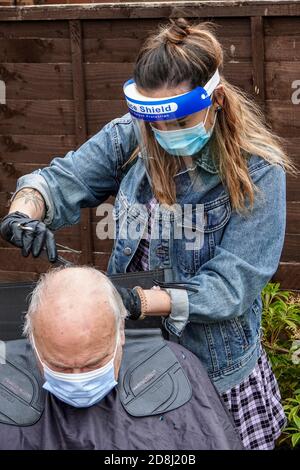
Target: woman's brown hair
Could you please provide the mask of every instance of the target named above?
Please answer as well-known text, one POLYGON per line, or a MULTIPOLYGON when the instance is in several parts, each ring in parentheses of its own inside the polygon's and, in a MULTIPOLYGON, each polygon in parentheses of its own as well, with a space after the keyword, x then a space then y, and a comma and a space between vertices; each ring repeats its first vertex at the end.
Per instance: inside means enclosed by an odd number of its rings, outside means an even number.
MULTIPOLYGON (((222 110, 218 112, 213 134, 209 142, 211 157, 216 165, 222 182, 228 191, 233 209, 242 212, 246 210, 245 199, 249 198, 250 206, 253 208, 255 188, 248 171, 247 160, 252 154, 258 155, 272 164, 279 164, 288 172, 295 175, 299 172, 283 149, 283 140, 273 133, 266 123, 261 109, 246 92, 227 82, 223 75, 223 49, 215 34, 215 25, 209 21, 194 25, 188 23, 183 17, 159 28, 159 32, 150 36, 138 54, 134 71, 134 79, 138 88, 144 90, 156 90, 162 88, 173 88, 187 81, 191 89, 197 86, 204 86, 218 67, 224 91, 222 110)), ((147 123, 144 127, 147 144, 148 163, 155 196, 161 204, 173 205, 176 201, 176 191, 174 176, 180 167, 179 158, 172 158, 158 145, 147 123)), ((130 158, 129 163, 139 154, 138 147, 130 158)))

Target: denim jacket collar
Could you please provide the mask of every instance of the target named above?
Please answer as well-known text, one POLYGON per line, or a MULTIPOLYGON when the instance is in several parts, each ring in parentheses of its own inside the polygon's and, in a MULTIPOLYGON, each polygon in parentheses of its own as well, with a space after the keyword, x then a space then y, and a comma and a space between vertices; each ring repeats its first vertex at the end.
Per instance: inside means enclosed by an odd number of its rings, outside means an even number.
POLYGON ((202 149, 203 150, 199 153, 199 157, 196 157, 196 164, 201 167, 205 170, 213 174, 219 173, 218 172, 218 170, 212 158, 210 150, 209 143, 202 149))

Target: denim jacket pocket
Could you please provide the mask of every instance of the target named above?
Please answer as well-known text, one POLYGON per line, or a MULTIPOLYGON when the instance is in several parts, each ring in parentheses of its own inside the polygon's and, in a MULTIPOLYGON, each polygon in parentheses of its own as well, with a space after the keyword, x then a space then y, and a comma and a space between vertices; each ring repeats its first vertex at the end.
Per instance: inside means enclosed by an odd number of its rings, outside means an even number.
POLYGON ((219 369, 227 371, 234 367, 236 362, 236 357, 240 358, 242 356, 248 351, 251 346, 247 332, 247 327, 245 330, 244 325, 239 317, 237 317, 224 321, 205 325, 206 334, 211 353, 215 359, 211 372, 215 371, 219 369))
POLYGON ((178 261, 179 269, 188 274, 196 274, 202 265, 214 256, 215 246, 219 244, 221 240, 224 228, 229 220, 231 213, 231 207, 228 195, 227 197, 221 197, 213 201, 204 203, 203 223, 201 227, 197 224, 196 215, 193 214, 192 221, 192 229, 194 232, 199 234, 200 245, 196 243, 194 248, 190 249, 187 248, 191 240, 186 237, 186 229, 191 227, 185 227, 185 221, 181 222, 182 226, 182 238, 174 241, 175 248, 178 261))
POLYGON ((142 204, 130 204, 128 200, 121 190, 116 197, 113 213, 113 217, 115 225, 115 239, 113 251, 114 261, 114 266, 117 272, 123 272, 133 255, 144 233, 147 223, 147 212, 142 204))
POLYGON ((243 321, 243 318, 239 317, 235 317, 235 318, 229 320, 231 327, 235 333, 244 351, 248 349, 250 345, 249 340, 249 334, 250 330, 248 327, 247 322, 243 321))
POLYGON ((262 337, 263 333, 261 322, 262 310, 262 300, 260 294, 254 301, 251 308, 251 314, 252 312, 251 318, 252 323, 254 323, 256 334, 262 337))

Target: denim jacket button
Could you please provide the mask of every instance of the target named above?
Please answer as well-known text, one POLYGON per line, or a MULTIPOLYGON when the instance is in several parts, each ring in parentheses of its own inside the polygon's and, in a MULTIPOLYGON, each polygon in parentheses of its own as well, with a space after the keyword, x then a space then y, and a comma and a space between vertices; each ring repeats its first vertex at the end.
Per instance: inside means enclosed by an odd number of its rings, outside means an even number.
POLYGON ((125 247, 123 253, 128 256, 130 255, 132 251, 130 247, 125 247))

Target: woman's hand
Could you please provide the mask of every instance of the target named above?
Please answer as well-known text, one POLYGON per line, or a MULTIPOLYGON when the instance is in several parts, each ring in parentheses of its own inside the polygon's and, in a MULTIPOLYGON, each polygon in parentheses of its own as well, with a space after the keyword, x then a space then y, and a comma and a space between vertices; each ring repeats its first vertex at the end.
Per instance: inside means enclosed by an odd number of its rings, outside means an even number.
POLYGON ((48 229, 44 223, 39 220, 33 219, 26 214, 16 211, 9 214, 2 219, 0 226, 0 231, 2 238, 16 246, 22 250, 22 255, 26 257, 31 253, 35 257, 39 256, 43 249, 45 248, 50 262, 55 262, 57 257, 57 250, 54 236, 52 232, 48 229))

